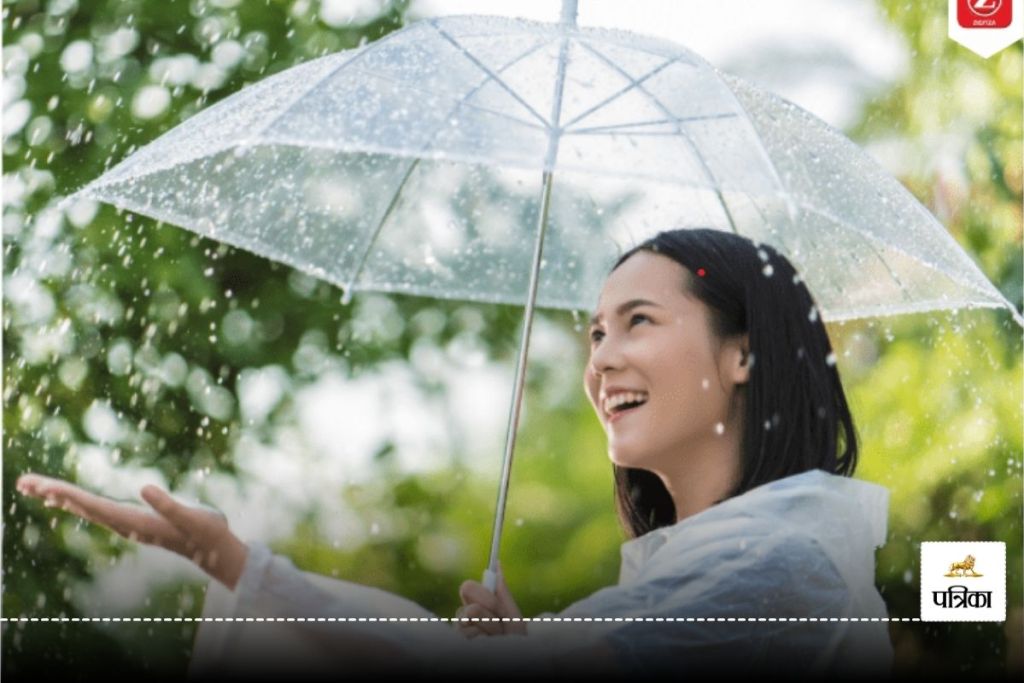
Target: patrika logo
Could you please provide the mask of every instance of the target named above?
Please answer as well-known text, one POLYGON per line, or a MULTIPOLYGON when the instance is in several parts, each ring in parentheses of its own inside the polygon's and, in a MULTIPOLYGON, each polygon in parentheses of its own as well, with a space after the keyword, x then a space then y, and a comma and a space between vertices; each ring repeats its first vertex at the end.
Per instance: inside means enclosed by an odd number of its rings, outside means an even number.
POLYGON ((982 575, 975 572, 974 568, 975 564, 975 556, 969 555, 961 562, 955 562, 950 565, 950 570, 944 575, 948 577, 960 576, 961 577, 966 576, 966 572, 971 572, 971 576, 980 577, 982 575))
POLYGON ((1005 542, 921 542, 921 620, 926 621, 1004 621, 1006 617, 1005 542))

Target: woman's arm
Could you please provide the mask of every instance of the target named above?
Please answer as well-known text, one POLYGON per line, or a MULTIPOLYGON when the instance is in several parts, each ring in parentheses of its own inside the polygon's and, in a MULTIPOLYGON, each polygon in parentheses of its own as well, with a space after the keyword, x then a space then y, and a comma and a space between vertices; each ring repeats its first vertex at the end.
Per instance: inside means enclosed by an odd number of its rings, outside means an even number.
POLYGON ((202 621, 198 627, 189 674, 190 678, 275 672, 305 675, 362 673, 367 675, 396 674, 419 676, 428 671, 433 675, 492 674, 496 671, 512 671, 539 676, 584 671, 606 674, 617 661, 609 645, 592 637, 596 632, 579 623, 540 623, 537 638, 519 635, 469 639, 456 632, 449 621, 442 620, 414 602, 379 589, 302 571, 259 541, 249 541, 250 556, 234 591, 211 581, 201 615, 206 619, 232 618, 240 621, 202 621), (330 620, 341 617, 361 618, 367 621, 330 620), (384 617, 395 621, 373 620, 384 617))
POLYGON ((421 674, 427 670, 455 672, 504 670, 536 675, 547 675, 600 660, 603 647, 586 638, 514 637, 469 640, 413 602, 378 589, 301 572, 286 558, 274 555, 259 542, 244 543, 230 532, 225 515, 204 506, 184 505, 156 486, 143 487, 142 496, 153 510, 99 496, 67 482, 34 474, 20 476, 16 486, 22 494, 46 499, 48 506, 61 508, 135 541, 158 545, 193 560, 212 577, 202 617, 196 641, 196 660, 189 669, 190 677, 236 672, 264 675, 276 671, 282 674, 352 671, 421 674), (362 621, 333 621, 339 618, 356 618, 362 621), (396 621, 383 621, 379 617, 397 617, 396 621))

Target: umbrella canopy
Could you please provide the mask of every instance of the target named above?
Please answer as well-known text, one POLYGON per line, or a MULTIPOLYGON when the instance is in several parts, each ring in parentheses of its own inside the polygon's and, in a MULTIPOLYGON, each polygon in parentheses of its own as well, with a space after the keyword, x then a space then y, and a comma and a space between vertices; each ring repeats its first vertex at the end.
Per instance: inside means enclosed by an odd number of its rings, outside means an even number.
POLYGON ((559 25, 474 15, 421 21, 368 46, 315 59, 263 80, 193 117, 134 154, 66 200, 84 196, 175 224, 289 265, 343 287, 345 304, 355 291, 382 291, 526 306, 489 567, 483 580, 493 586, 534 306, 575 310, 593 307, 609 269, 623 250, 666 228, 692 226, 728 230, 774 246, 794 263, 815 295, 824 321, 970 306, 1008 307, 1021 325, 1024 320, 929 212, 853 143, 800 108, 720 71, 680 45, 628 33, 575 27, 575 2, 566 1, 559 25))
POLYGON ((772 245, 790 258, 812 290, 825 321, 969 306, 1008 307, 1023 326, 1024 321, 935 218, 905 188, 844 136, 796 106, 717 70, 691 51, 670 42, 621 32, 493 17, 468 16, 423 20, 363 48, 328 55, 267 78, 197 114, 87 185, 78 194, 170 222, 298 268, 342 287, 345 293, 376 290, 525 306, 543 171, 555 174, 536 304, 548 308, 579 310, 591 307, 618 252, 666 227, 702 226, 729 230, 772 245))

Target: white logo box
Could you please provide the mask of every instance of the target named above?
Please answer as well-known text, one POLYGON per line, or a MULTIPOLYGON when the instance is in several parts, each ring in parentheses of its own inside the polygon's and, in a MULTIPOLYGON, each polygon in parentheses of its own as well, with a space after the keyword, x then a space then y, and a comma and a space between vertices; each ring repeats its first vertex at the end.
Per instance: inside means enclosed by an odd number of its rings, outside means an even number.
POLYGON ((964 541, 948 542, 922 541, 921 546, 920 578, 921 596, 921 610, 920 617, 922 621, 1006 621, 1006 546, 1004 542, 981 541, 964 541), (974 571, 957 569, 954 576, 946 576, 954 564, 963 563, 968 556, 974 556, 974 571))

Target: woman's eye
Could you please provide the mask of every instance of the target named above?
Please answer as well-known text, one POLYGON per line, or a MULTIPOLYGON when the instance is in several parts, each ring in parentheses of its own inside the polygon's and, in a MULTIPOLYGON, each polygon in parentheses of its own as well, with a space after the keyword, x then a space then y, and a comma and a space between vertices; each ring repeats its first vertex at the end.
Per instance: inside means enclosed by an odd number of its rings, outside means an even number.
MULTIPOLYGON (((594 330, 590 336, 591 341, 593 342, 598 340, 598 336, 597 338, 596 335, 604 335, 600 330, 594 330)), ((644 319, 650 321, 649 317, 643 314, 634 314, 630 320, 631 323, 638 318, 644 319)))

